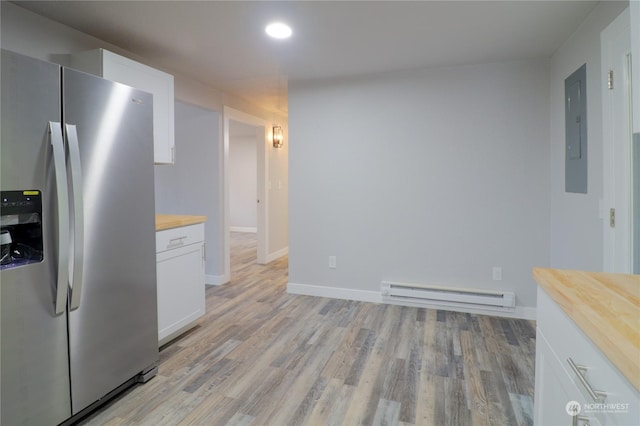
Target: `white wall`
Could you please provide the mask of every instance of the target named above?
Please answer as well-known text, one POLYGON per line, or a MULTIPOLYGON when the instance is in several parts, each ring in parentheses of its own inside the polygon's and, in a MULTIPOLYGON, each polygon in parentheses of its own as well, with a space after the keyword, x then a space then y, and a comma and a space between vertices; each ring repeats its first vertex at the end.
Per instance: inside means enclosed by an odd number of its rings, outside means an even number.
POLYGON ((513 290, 519 307, 536 307, 536 285, 531 276, 532 267, 549 265, 548 66, 544 60, 437 69, 319 82, 290 82, 289 93, 290 173, 290 281, 298 290, 305 285, 347 289, 357 292, 379 292, 381 280, 430 283, 459 287, 513 290), (503 267, 503 281, 492 281, 492 266, 503 267), (337 269, 328 269, 328 255, 337 255, 337 269))
POLYGON ((550 101, 551 179, 551 226, 550 230, 551 246, 551 267, 567 269, 578 269, 600 271, 603 266, 603 224, 600 214, 600 201, 603 196, 603 177, 602 110, 601 87, 605 79, 601 74, 600 33, 627 6, 627 2, 603 2, 597 6, 579 28, 558 50, 553 56, 550 63, 551 95, 550 101), (587 69, 588 193, 584 194, 565 193, 564 169, 565 165, 564 141, 565 137, 564 110, 564 80, 586 62, 587 69))
POLYGON ((219 225, 221 212, 218 208, 219 190, 219 179, 217 171, 212 165, 218 163, 217 137, 219 128, 219 113, 178 101, 175 105, 175 131, 176 145, 180 147, 174 165, 155 165, 155 178, 156 212, 166 214, 206 215, 209 219, 205 225, 205 242, 207 249, 207 258, 205 264, 205 273, 207 277, 207 283, 216 283, 216 277, 223 266, 221 254, 223 237, 222 230, 219 225))
POLYGON ((257 225, 257 214, 256 201, 258 197, 257 190, 257 143, 256 136, 235 136, 230 131, 229 158, 229 179, 230 187, 229 191, 230 205, 230 225, 232 230, 242 229, 246 232, 255 232, 257 225))
POLYGON ((284 140, 284 145, 280 148, 274 148, 272 145, 267 147, 267 153, 269 160, 269 169, 268 174, 272 189, 268 189, 269 197, 268 213, 269 221, 269 240, 267 246, 267 253, 270 254, 281 252, 288 249, 289 242, 289 149, 290 143, 287 124, 283 120, 275 123, 283 128, 284 140))
MULTIPOLYGON (((223 148, 223 121, 222 112, 225 105, 260 118, 270 123, 277 123, 283 126, 286 135, 287 117, 261 109, 241 98, 234 96, 165 68, 158 66, 152 58, 144 58, 98 39, 28 11, 3 0, 0 4, 0 40, 2 48, 63 65, 68 65, 71 53, 102 47, 112 51, 174 75, 175 91, 176 99, 220 113, 219 114, 218 136, 212 143, 217 145, 219 162, 208 166, 218 174, 216 182, 210 183, 219 187, 210 189, 218 194, 216 211, 223 212, 223 178, 222 174, 223 148)), ((276 152, 269 151, 268 163, 271 176, 283 180, 283 189, 269 192, 270 224, 267 245, 272 252, 288 246, 287 219, 288 200, 286 191, 287 165, 287 147, 276 152)), ((223 269, 209 272, 218 276, 225 276, 223 255, 222 248, 219 252, 211 250, 206 255, 216 257, 214 264, 223 269)), ((219 221, 214 225, 222 229, 223 219, 221 214, 219 218, 211 217, 208 223, 212 227, 214 221, 219 221)), ((182 156, 180 145, 176 145, 176 157, 182 156)))

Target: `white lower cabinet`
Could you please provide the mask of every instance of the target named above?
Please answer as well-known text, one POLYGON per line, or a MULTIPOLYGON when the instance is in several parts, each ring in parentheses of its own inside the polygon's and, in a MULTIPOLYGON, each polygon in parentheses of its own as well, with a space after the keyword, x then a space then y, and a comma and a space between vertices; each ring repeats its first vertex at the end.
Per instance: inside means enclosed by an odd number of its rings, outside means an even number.
POLYGON ((205 314, 204 245, 204 223, 156 232, 158 313, 158 329, 159 346, 166 343, 194 326, 197 319, 205 314))
POLYGON ((534 424, 540 426, 601 426, 623 426, 640 425, 640 395, 635 388, 594 344, 589 338, 561 308, 539 286, 537 313, 535 399, 534 424), (568 415, 568 403, 579 412, 577 416, 568 415), (578 375, 583 375, 583 381, 578 375))
POLYGON ((582 397, 578 389, 564 369, 541 331, 537 327, 536 340, 536 371, 534 424, 541 426, 569 426, 573 425, 586 426, 597 426, 601 423, 592 415, 587 415, 581 411, 586 402, 582 397), (570 413, 577 412, 576 416, 571 416, 570 413))

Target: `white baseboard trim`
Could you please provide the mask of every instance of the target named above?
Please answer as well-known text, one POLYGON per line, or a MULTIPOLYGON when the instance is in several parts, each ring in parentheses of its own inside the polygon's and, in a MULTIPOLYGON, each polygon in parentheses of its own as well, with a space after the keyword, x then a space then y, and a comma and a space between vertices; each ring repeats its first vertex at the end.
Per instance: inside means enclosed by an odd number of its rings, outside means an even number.
MULTIPOLYGON (((287 293, 292 294, 314 296, 377 303, 383 303, 381 292, 332 287, 293 283, 289 282, 287 286, 287 293)), ((476 308, 454 307, 432 304, 424 305, 426 304, 415 305, 389 302, 397 305, 424 307, 431 309, 452 311, 494 316, 534 320, 536 319, 536 308, 519 306, 516 306, 514 312, 503 312, 476 308)))
POLYGON ((537 309, 533 307, 517 306, 516 307, 515 314, 515 318, 527 319, 528 320, 537 320, 537 309))
POLYGON ((288 254, 288 247, 285 247, 275 252, 268 254, 267 255, 265 260, 266 262, 267 263, 271 262, 279 258, 288 254))
POLYGON ((287 292, 291 294, 305 295, 321 297, 333 298, 350 300, 377 303, 382 303, 382 297, 380 292, 350 289, 345 288, 331 287, 314 285, 298 284, 289 282, 287 286, 287 292))
POLYGON ((229 282, 229 278, 225 280, 225 276, 223 275, 211 275, 207 274, 206 276, 205 274, 205 283, 209 285, 212 285, 219 286, 228 282, 229 282))
POLYGON ((230 231, 233 232, 253 233, 257 233, 257 227, 242 227, 230 226, 230 231))

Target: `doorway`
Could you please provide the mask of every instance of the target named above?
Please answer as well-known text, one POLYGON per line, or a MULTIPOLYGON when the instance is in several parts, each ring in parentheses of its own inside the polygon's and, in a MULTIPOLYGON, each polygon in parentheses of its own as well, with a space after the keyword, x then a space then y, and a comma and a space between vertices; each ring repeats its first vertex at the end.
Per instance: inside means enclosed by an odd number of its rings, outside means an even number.
MULTIPOLYGON (((230 145, 235 136, 244 134, 247 138, 254 134, 255 146, 255 166, 256 178, 254 206, 255 210, 248 208, 244 209, 255 211, 255 227, 256 255, 257 263, 264 264, 266 259, 268 235, 267 216, 268 198, 266 192, 266 183, 268 179, 268 169, 266 165, 266 145, 268 141, 267 126, 266 121, 238 110, 228 107, 224 107, 223 131, 223 153, 222 157, 223 181, 223 226, 224 240, 223 247, 224 271, 223 282, 231 281, 231 257, 230 234, 232 225, 231 214, 231 205, 230 182, 231 178, 230 163, 230 145)), ((251 225, 244 228, 252 228, 251 225)), ((254 229, 243 229, 246 231, 254 229)))
POLYGON ((257 156, 262 127, 249 124, 234 120, 229 120, 229 204, 230 214, 229 218, 231 275, 248 263, 256 263, 257 257, 257 227, 258 175, 257 171, 258 165, 257 156))
POLYGON ((229 180, 230 232, 257 233, 257 202, 258 198, 257 183, 257 169, 258 133, 262 128, 230 119, 229 138, 229 180))
POLYGON ((603 83, 603 140, 604 150, 603 155, 604 199, 603 268, 605 272, 629 273, 638 272, 634 267, 633 259, 638 257, 640 247, 635 247, 633 235, 634 218, 638 213, 634 206, 639 188, 633 185, 633 176, 638 174, 640 170, 634 170, 634 157, 638 157, 640 153, 635 152, 632 140, 632 96, 631 92, 632 84, 630 34, 630 14, 628 8, 614 20, 601 34, 602 62, 602 76, 608 80, 603 83))

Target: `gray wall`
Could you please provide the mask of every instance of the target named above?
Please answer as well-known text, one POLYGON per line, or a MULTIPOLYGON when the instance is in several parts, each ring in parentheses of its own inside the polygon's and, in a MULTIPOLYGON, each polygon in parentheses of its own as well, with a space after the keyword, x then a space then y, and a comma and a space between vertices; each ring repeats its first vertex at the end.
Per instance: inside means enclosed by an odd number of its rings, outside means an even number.
POLYGON ((551 226, 551 266, 558 268, 601 271, 603 267, 603 220, 600 216, 600 202, 603 196, 602 92, 601 53, 600 34, 627 6, 627 2, 604 2, 599 4, 573 35, 563 44, 553 56, 550 63, 550 149, 550 162, 551 184, 550 190, 551 226), (564 87, 564 80, 586 62, 587 66, 587 106, 588 160, 588 194, 566 193, 564 179, 565 156, 564 87))
MULTIPOLYGON (((205 215, 209 218, 205 225, 205 238, 207 257, 205 265, 206 276, 220 276, 223 272, 221 217, 219 171, 217 167, 219 163, 219 113, 178 101, 175 105, 176 160, 174 165, 155 165, 156 201, 156 213, 171 214, 205 215)), ((213 281, 208 277, 207 282, 213 281)))
POLYGON ((290 178, 290 282, 295 285, 324 287, 329 295, 337 288, 363 292, 379 292, 381 279, 452 286, 515 291, 519 307, 536 307, 536 285, 531 275, 533 267, 549 265, 549 94, 548 64, 543 60, 402 72, 375 76, 312 82, 291 82, 289 88, 290 178), (503 267, 503 281, 492 281, 492 266, 503 267), (328 269, 329 255, 337 256, 337 269, 328 269))

